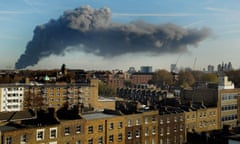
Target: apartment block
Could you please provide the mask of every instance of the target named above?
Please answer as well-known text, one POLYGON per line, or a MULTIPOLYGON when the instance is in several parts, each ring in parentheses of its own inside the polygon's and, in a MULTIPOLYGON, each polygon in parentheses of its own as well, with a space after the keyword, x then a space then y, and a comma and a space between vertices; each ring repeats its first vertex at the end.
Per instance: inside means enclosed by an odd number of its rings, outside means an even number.
POLYGON ((219 90, 218 96, 219 98, 218 104, 219 114, 220 124, 220 128, 223 128, 224 125, 230 125, 232 127, 236 127, 238 122, 238 109, 239 107, 238 102, 238 98, 240 95, 240 89, 236 89, 237 88, 233 89, 223 89, 219 90))
POLYGON ((34 109, 39 108, 49 108, 47 107, 58 109, 62 107, 66 104, 70 106, 71 107, 75 106, 92 108, 96 107, 97 103, 98 103, 97 98, 98 100, 98 81, 97 79, 93 79, 89 81, 91 82, 85 83, 57 83, 49 84, 51 83, 38 84, 40 83, 32 84, 25 84, 24 87, 25 88, 24 93, 25 97, 24 102, 26 108, 30 108, 34 109))
POLYGON ((238 101, 238 97, 240 97, 240 90, 239 88, 235 88, 233 83, 232 82, 228 80, 228 77, 221 73, 220 74, 218 78, 219 83, 218 88, 218 101, 217 105, 219 110, 219 117, 220 121, 219 126, 221 128, 223 128, 224 125, 228 125, 232 127, 237 127, 238 121, 238 107, 239 109, 238 101))
POLYGON ((1 84, 0 87, 0 112, 18 111, 19 111, 23 110, 24 92, 24 87, 20 85, 16 85, 14 84, 10 85, 6 84, 1 84))

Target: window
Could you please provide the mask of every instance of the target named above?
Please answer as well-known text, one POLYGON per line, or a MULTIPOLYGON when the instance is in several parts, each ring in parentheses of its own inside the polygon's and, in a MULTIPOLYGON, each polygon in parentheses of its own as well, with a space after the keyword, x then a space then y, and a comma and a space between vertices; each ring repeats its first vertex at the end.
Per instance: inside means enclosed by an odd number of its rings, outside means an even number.
POLYGON ((89 126, 88 129, 88 133, 93 133, 93 126, 89 126))
POLYGON ((177 132, 177 125, 174 125, 174 132, 177 132))
POLYGON ((131 127, 131 120, 129 120, 127 121, 128 127, 131 127))
POLYGON ((146 128, 145 131, 145 136, 148 136, 148 128, 146 128))
POLYGON ((152 122, 156 122, 156 116, 152 116, 152 122))
POLYGON ((140 125, 140 120, 138 119, 136 119, 136 125, 140 125))
POLYGON ((132 139, 132 132, 129 131, 127 137, 129 140, 132 139))
POLYGON ((98 131, 103 131, 103 125, 98 125, 98 131))
POLYGON ((180 121, 183 121, 183 116, 180 116, 180 121))
POLYGON ((162 127, 160 130, 160 136, 163 136, 164 129, 162 127))
POLYGON ((156 139, 152 138, 152 144, 155 144, 155 140, 156 139))
POLYGON ((170 118, 167 117, 167 123, 170 123, 170 118))
POLYGON ((81 125, 78 125, 76 128, 76 133, 81 133, 81 125))
POLYGON ((163 119, 160 119, 160 124, 163 124, 163 119))
POLYGON ((6 137, 6 144, 12 144, 12 137, 6 137))
POLYGON ((92 139, 88 139, 88 144, 93 144, 93 139, 91 138, 92 139))
POLYGON ((24 134, 22 135, 21 136, 21 144, 23 144, 27 142, 27 136, 28 135, 24 134))
POLYGON ((183 131, 184 125, 185 124, 180 124, 179 128, 180 126, 180 131, 183 131))
POLYGON ((118 134, 118 140, 119 142, 122 141, 122 133, 118 134))
POLYGON ((98 144, 103 144, 103 137, 99 137, 98 140, 98 144))
POLYGON ((156 127, 154 125, 152 128, 152 133, 153 135, 156 134, 156 127))
POLYGON ((139 138, 140 136, 140 130, 136 130, 136 138, 139 138))
POLYGON ((50 128, 50 138, 52 139, 53 138, 57 138, 57 128, 50 128))
POLYGON ((170 133, 170 127, 168 125, 167 130, 167 135, 171 134, 170 133))
POLYGON ((118 123, 118 128, 122 128, 123 127, 123 123, 121 122, 118 123))
POLYGON ((109 137, 109 142, 113 142, 114 141, 114 137, 115 136, 111 135, 109 137))
POLYGON ((110 129, 114 129, 114 123, 110 123, 110 129))
POLYGON ((65 135, 69 135, 70 133, 70 128, 68 127, 64 129, 64 133, 65 135))
POLYGON ((44 129, 39 129, 38 128, 36 137, 37 141, 44 140, 44 129))
POLYGON ((148 124, 148 117, 145 117, 145 124, 148 124))
POLYGON ((163 144, 163 139, 160 139, 160 144, 163 144))
POLYGON ((175 115, 174 120, 174 122, 177 122, 177 117, 175 115))

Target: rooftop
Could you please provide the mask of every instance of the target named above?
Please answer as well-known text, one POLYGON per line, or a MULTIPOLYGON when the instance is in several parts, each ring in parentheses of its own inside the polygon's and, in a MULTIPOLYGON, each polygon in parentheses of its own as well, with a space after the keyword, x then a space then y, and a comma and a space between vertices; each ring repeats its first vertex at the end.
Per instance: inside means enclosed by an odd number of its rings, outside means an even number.
POLYGON ((8 126, 0 126, 0 131, 7 131, 16 130, 17 128, 16 127, 8 126))
POLYGON ((35 118, 35 115, 33 111, 31 110, 23 110, 25 111, 10 112, 1 112, 0 115, 0 121, 7 121, 22 120, 31 119, 35 118))
POLYGON ((91 113, 82 115, 84 119, 85 118, 87 120, 101 119, 106 118, 110 118, 115 117, 120 115, 114 114, 106 114, 102 112, 97 112, 95 113, 91 113))

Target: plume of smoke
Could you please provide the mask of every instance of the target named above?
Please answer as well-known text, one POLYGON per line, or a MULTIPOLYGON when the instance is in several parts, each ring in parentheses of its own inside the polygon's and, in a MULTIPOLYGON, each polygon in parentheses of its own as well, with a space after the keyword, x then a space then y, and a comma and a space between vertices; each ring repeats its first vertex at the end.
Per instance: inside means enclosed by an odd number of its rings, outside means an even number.
POLYGON ((24 68, 28 66, 37 64, 42 58, 52 55, 63 55, 66 50, 72 50, 68 47, 86 52, 105 57, 112 57, 128 53, 147 52, 158 54, 171 53, 184 52, 188 50, 187 45, 196 45, 211 34, 210 30, 206 28, 200 29, 186 29, 176 25, 172 24, 153 25, 142 21, 137 21, 127 24, 111 23, 111 12, 109 8, 94 9, 89 6, 84 7, 80 7, 73 10, 66 11, 65 13, 56 20, 51 20, 47 23, 36 27, 34 31, 34 35, 31 41, 27 44, 25 52, 20 57, 14 66, 19 69, 24 68))

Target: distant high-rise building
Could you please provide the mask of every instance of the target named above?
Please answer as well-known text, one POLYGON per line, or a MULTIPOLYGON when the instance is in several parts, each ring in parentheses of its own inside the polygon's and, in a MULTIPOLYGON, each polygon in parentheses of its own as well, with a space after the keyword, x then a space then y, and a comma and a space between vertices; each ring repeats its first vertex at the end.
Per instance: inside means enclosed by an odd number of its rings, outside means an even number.
POLYGON ((130 73, 131 74, 136 72, 135 67, 129 67, 128 73, 130 73))
POLYGON ((208 65, 208 72, 214 72, 214 66, 212 65, 208 65))
POLYGON ((228 70, 233 70, 233 68, 231 62, 229 62, 228 65, 228 70))
POLYGON ((233 68, 231 62, 227 63, 229 64, 223 62, 222 64, 218 64, 218 72, 223 71, 228 71, 233 70, 233 68))
POLYGON ((170 69, 171 72, 177 72, 177 68, 176 64, 171 64, 170 69))
POLYGON ((152 66, 141 66, 140 68, 140 72, 145 73, 152 73, 152 66))
POLYGON ((219 72, 223 70, 221 64, 218 64, 218 72, 219 72))

